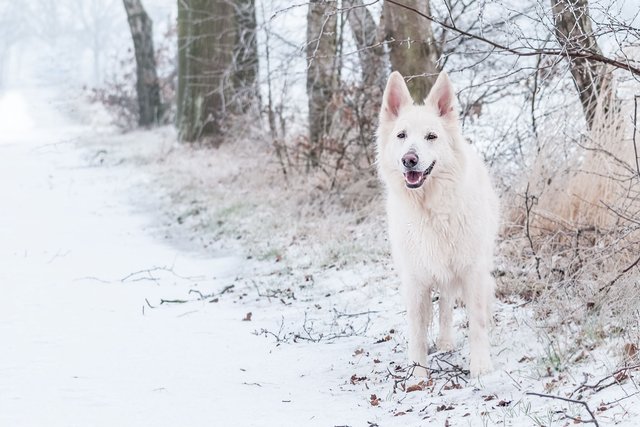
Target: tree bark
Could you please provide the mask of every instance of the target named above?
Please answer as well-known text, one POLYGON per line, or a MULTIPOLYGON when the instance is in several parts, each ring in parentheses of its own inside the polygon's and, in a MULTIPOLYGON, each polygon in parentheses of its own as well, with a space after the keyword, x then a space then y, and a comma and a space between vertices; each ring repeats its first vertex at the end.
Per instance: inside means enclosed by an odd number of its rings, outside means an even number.
POLYGON ((157 124, 162 113, 162 106, 160 96, 160 91, 156 68, 155 53, 153 42, 153 35, 152 22, 142 5, 140 0, 123 0, 134 44, 137 76, 136 86, 139 109, 139 118, 138 122, 140 126, 146 126, 157 124))
POLYGON ((235 45, 236 31, 234 7, 230 2, 223 0, 178 0, 178 133, 181 141, 191 142, 206 139, 216 146, 223 142, 223 122, 228 112, 230 102, 233 97, 232 77, 233 73, 233 50, 235 45))
POLYGON ((378 28, 370 12, 364 4, 363 0, 342 0, 343 9, 347 9, 347 18, 358 50, 358 54, 362 70, 362 80, 364 88, 369 88, 374 87, 379 89, 381 94, 384 89, 388 72, 388 67, 385 60, 385 54, 384 47, 378 38, 378 28))
POLYGON ((237 108, 239 112, 246 112, 250 106, 259 101, 258 77, 259 67, 259 61, 257 39, 257 24, 255 4, 255 0, 235 0, 236 9, 235 11, 237 24, 236 28, 236 47, 234 50, 234 76, 233 81, 238 103, 237 108))
MULTIPOLYGON (((414 99, 419 102, 424 100, 435 82, 439 69, 437 64, 438 52, 437 45, 430 22, 426 22, 419 14, 385 1, 383 8, 383 14, 385 37, 390 43, 390 60, 393 70, 398 71, 404 76, 408 78, 407 85, 414 99)), ((404 4, 431 16, 429 0, 406 0, 404 4)))
POLYGON ((256 36, 255 0, 178 0, 178 111, 177 118, 180 141, 190 142, 206 139, 216 146, 223 142, 227 119, 232 115, 244 113, 257 99, 258 54, 256 36))
MULTIPOLYGON (((592 52, 602 56, 602 52, 592 29, 587 0, 551 0, 551 5, 554 18, 555 30, 555 36, 562 48, 568 51, 575 51, 592 52)), ((611 77, 607 76, 605 65, 585 58, 568 57, 571 74, 581 102, 587 124, 589 128, 593 127, 599 99, 605 110, 610 103, 604 100, 603 90, 611 91, 611 88, 607 81, 611 77)))
POLYGON ((318 166, 323 147, 323 141, 329 129, 334 109, 332 105, 332 97, 337 89, 338 83, 336 58, 337 46, 337 24, 336 1, 313 0, 309 2, 307 17, 307 79, 309 139, 308 165, 312 167, 318 166))

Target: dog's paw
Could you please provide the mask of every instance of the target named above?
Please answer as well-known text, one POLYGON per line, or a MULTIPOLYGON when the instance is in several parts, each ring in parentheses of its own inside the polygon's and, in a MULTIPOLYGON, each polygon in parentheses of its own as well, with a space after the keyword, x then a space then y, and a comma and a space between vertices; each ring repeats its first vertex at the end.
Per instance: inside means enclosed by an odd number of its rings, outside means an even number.
POLYGON ((482 358, 472 358, 470 364, 470 374, 472 378, 476 378, 493 371, 493 366, 491 361, 489 357, 482 358))
POLYGON ((438 351, 448 352, 453 350, 455 349, 454 344, 452 339, 448 337, 439 337, 436 344, 438 351))
POLYGON ((413 376, 418 377, 427 377, 428 375, 427 369, 421 366, 415 366, 413 370, 413 376))

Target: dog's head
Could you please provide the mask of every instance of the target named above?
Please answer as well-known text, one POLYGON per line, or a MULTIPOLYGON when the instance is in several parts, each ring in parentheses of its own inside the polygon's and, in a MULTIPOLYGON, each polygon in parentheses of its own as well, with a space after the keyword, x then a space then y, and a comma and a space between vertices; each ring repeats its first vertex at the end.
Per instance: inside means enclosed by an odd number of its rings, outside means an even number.
POLYGON ((378 164, 381 175, 389 182, 403 182, 407 188, 414 189, 422 187, 424 183, 439 177, 445 178, 455 164, 455 146, 460 138, 457 112, 454 107, 455 95, 450 80, 444 71, 440 73, 423 105, 416 105, 413 100, 402 76, 396 71, 390 75, 383 96, 378 133, 378 164))

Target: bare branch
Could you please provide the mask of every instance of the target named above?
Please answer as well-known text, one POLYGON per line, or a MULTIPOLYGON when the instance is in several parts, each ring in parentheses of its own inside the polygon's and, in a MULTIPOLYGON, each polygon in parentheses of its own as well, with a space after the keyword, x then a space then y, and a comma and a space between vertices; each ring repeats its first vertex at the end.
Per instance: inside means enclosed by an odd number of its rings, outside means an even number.
POLYGON ((634 95, 634 113, 633 130, 632 128, 633 134, 633 145, 634 147, 635 161, 639 179, 640 177, 640 165, 639 154, 637 145, 636 138, 638 132, 637 123, 638 101, 640 95, 634 95))
POLYGON ((526 47, 512 48, 491 40, 479 35, 471 33, 457 27, 453 24, 449 24, 396 0, 384 0, 387 2, 409 10, 434 23, 442 27, 465 36, 482 42, 502 51, 508 52, 523 57, 527 57, 539 55, 562 56, 566 56, 572 58, 581 58, 613 66, 615 68, 625 70, 640 78, 640 68, 632 66, 631 64, 614 59, 592 51, 588 49, 541 49, 526 47))
POLYGON ((560 400, 572 403, 579 404, 585 407, 585 408, 592 418, 591 420, 580 420, 584 423, 593 423, 597 427, 599 427, 599 424, 594 414, 585 401, 567 398, 559 396, 544 394, 533 392, 527 392, 526 395, 538 396, 544 398, 560 400))

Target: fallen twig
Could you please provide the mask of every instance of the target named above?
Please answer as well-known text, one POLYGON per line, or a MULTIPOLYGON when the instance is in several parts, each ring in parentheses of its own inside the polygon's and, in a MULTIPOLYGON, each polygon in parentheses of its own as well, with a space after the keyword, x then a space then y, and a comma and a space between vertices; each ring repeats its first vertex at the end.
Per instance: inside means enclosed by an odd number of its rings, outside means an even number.
POLYGON ((631 394, 615 400, 613 401, 603 403, 603 405, 607 406, 615 404, 627 399, 635 396, 639 394, 640 394, 640 391, 637 391, 631 394))
POLYGON ((592 389, 596 392, 598 392, 613 385, 620 383, 620 375, 625 374, 630 370, 636 369, 640 368, 640 364, 630 366, 621 368, 599 380, 595 384, 591 385, 585 383, 581 385, 573 391, 570 395, 570 397, 579 392, 585 391, 587 389, 592 389), (612 379, 610 383, 603 384, 607 379, 612 379))
POLYGON ((183 300, 177 299, 169 300, 161 299, 160 302, 160 304, 171 303, 173 303, 180 304, 189 302, 187 300, 183 300))
POLYGON ((223 288, 218 295, 222 295, 231 290, 236 286, 232 284, 233 285, 229 285, 223 288))
MULTIPOLYGON (((585 401, 581 400, 572 399, 554 395, 543 394, 534 392, 527 392, 526 395, 530 395, 545 398, 565 401, 571 403, 580 404, 585 408, 592 418, 591 420, 580 420, 584 423, 594 423, 595 427, 599 427, 599 424, 594 414, 585 401)), ((565 413, 564 415, 570 418, 572 418, 565 413)))
POLYGON ((157 266, 150 268, 137 271, 130 273, 119 280, 124 283, 129 280, 133 281, 148 280, 158 281, 158 278, 153 275, 152 273, 160 271, 167 272, 181 279, 193 281, 198 280, 202 280, 205 276, 184 276, 179 274, 174 271, 173 266, 169 267, 163 266, 157 266), (143 274, 145 274, 149 277, 135 277, 143 274))
POLYGON ((333 308, 333 310, 337 318, 344 317, 360 317, 358 316, 373 314, 378 313, 378 311, 368 311, 357 313, 342 313, 337 310, 338 309, 333 308))
POLYGON ((613 280, 606 285, 600 288, 599 292, 606 290, 606 292, 609 292, 609 289, 621 278, 628 272, 640 263, 640 255, 636 260, 627 267, 620 272, 613 280))
POLYGON ((194 289, 190 289, 188 293, 190 293, 188 294, 194 293, 198 294, 200 298, 199 298, 200 300, 208 298, 214 295, 211 295, 205 296, 201 291, 194 289))

